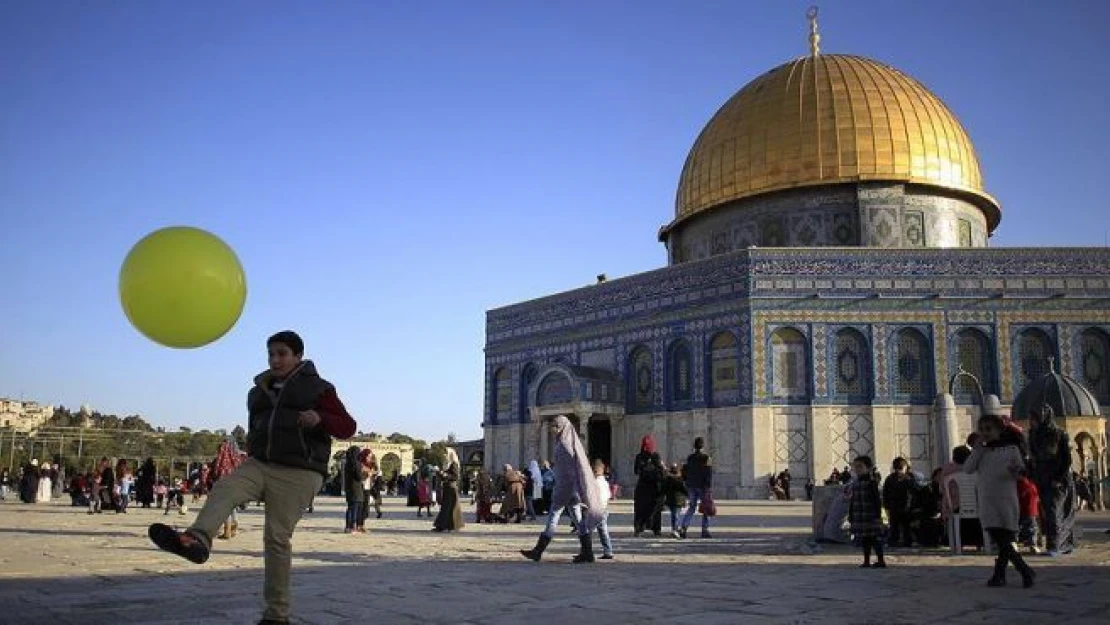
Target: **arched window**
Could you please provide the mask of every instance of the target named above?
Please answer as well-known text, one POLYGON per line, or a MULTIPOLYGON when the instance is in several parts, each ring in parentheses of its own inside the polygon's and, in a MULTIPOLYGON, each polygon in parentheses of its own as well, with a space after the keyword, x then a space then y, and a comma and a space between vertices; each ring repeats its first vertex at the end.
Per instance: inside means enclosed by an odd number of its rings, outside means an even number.
POLYGON ((652 354, 648 348, 641 346, 633 350, 629 359, 627 383, 629 388, 627 394, 630 412, 647 412, 651 410, 654 404, 654 376, 652 354))
POLYGON ((681 340, 675 342, 670 349, 668 365, 668 370, 670 389, 670 395, 672 402, 688 402, 693 398, 692 387, 692 360, 691 351, 687 343, 681 340))
POLYGON ((715 406, 736 405, 739 399, 738 358, 736 337, 730 332, 721 332, 713 337, 710 343, 710 405, 715 406))
POLYGON ((1031 328, 1023 331, 1017 335, 1015 353, 1017 354, 1015 387, 1014 392, 1018 392, 1030 382, 1041 378, 1050 372, 1049 358, 1055 358, 1055 351, 1050 338, 1043 330, 1031 328))
POLYGON ((844 401, 869 401, 871 393, 870 356, 865 337, 857 330, 850 328, 843 328, 836 333, 833 353, 832 386, 834 398, 844 401))
POLYGON ((1103 406, 1110 404, 1110 356, 1110 338, 1105 331, 1095 328, 1089 328, 1080 335, 1080 377, 1083 383, 1103 406))
POLYGON ((771 338, 772 380, 772 396, 777 399, 806 399, 809 395, 807 350, 806 337, 799 331, 793 328, 780 328, 774 332, 771 338))
POLYGON ((494 408, 495 422, 503 423, 511 417, 512 403, 512 386, 511 375, 507 367, 502 367, 497 370, 494 377, 494 408))
MULTIPOLYGON (((994 359, 989 339, 982 331, 971 328, 958 331, 955 341, 956 363, 963 370, 978 379, 984 394, 993 393, 994 359)), ((961 403, 976 403, 980 401, 979 392, 973 381, 965 376, 961 376, 956 380, 955 399, 961 403)))
POLYGON ((894 339, 893 362, 894 393, 897 398, 913 402, 931 402, 934 390, 932 382, 932 359, 928 340, 920 331, 912 328, 904 328, 897 332, 894 339))
POLYGON ((536 402, 538 406, 544 406, 569 403, 573 401, 574 395, 571 381, 567 375, 560 371, 552 371, 543 378, 537 390, 537 398, 536 402))
POLYGON ((538 371, 536 366, 532 363, 528 363, 522 368, 520 376, 520 404, 522 417, 526 419, 529 413, 529 391, 533 382, 534 382, 538 371))

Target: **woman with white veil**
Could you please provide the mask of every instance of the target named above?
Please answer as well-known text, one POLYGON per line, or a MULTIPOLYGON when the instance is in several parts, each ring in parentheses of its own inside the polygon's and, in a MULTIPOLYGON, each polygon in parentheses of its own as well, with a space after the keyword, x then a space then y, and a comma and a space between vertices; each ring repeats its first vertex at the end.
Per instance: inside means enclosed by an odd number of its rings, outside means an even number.
POLYGON ((461 465, 455 448, 448 447, 446 451, 446 459, 445 466, 441 473, 443 493, 441 508, 433 524, 433 531, 441 532, 461 530, 464 526, 458 489, 461 472, 461 465))
POLYGON ((604 512, 594 474, 587 454, 573 426, 566 416, 557 416, 551 424, 556 439, 554 449, 554 466, 555 482, 551 505, 546 525, 534 549, 521 551, 522 555, 534 561, 538 561, 556 533, 560 518, 565 508, 577 500, 586 506, 581 522, 576 525, 581 549, 572 561, 576 563, 593 563, 592 532, 602 521, 604 512))

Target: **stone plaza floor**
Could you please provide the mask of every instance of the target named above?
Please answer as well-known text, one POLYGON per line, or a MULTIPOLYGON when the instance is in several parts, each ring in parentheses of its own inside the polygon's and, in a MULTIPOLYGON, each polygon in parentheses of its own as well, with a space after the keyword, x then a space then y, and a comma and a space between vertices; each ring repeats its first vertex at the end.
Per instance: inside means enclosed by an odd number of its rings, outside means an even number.
MULTIPOLYGON (((951 556, 939 551, 894 551, 887 570, 859 570, 860 555, 847 546, 814 548, 809 544, 809 504, 789 502, 720 502, 712 539, 631 538, 630 501, 614 501, 612 521, 617 559, 585 566, 568 563, 578 544, 569 534, 557 538, 540 564, 523 560, 517 550, 533 546, 540 524, 468 525, 461 534, 438 535, 399 500, 388 499, 383 520, 372 521, 369 535, 343 535, 343 502, 337 498, 318 498, 314 514, 306 515, 294 537, 294 623, 317 625, 347 623, 484 625, 590 623, 666 623, 671 625, 979 623, 1095 625, 1110 622, 1110 513, 1082 514, 1083 547, 1069 558, 1033 558, 1039 576, 1036 588, 1024 591, 1011 570, 1011 587, 986 589, 991 559, 980 555, 951 556)), ((260 613, 262 508, 251 507, 241 518, 241 535, 232 541, 218 541, 212 559, 200 567, 153 549, 145 535, 149 522, 166 520, 184 526, 192 517, 133 508, 128 515, 91 515, 62 503, 25 505, 0 502, 0 624, 213 624, 257 622, 260 613)), ((473 519, 473 507, 465 507, 466 518, 473 519)))

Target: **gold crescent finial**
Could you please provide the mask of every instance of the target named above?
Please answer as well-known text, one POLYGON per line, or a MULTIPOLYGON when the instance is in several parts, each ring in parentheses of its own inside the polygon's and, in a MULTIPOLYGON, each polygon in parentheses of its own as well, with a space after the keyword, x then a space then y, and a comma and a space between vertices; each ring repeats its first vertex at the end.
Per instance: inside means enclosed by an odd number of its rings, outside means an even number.
POLYGON ((818 31, 818 24, 817 19, 819 11, 817 6, 813 5, 807 10, 806 14, 810 27, 809 41, 810 45, 810 51, 812 56, 817 56, 820 51, 820 35, 818 31))

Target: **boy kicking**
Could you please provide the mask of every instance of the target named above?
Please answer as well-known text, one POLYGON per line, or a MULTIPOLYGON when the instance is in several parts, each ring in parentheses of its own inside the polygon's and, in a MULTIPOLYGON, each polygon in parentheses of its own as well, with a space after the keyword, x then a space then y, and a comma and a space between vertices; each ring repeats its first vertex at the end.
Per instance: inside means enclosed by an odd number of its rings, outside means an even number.
POLYGON ((318 375, 313 362, 303 359, 304 343, 293 331, 283 331, 268 338, 269 369, 256 377, 247 399, 249 422, 247 445, 249 458, 231 474, 217 482, 192 526, 183 532, 161 523, 149 526, 149 536, 158 547, 199 564, 208 560, 213 539, 234 508, 251 501, 265 500, 263 615, 260 625, 281 625, 289 622, 291 591, 291 538, 295 527, 327 476, 332 438, 348 439, 356 432, 356 424, 338 397, 334 387, 318 375))

